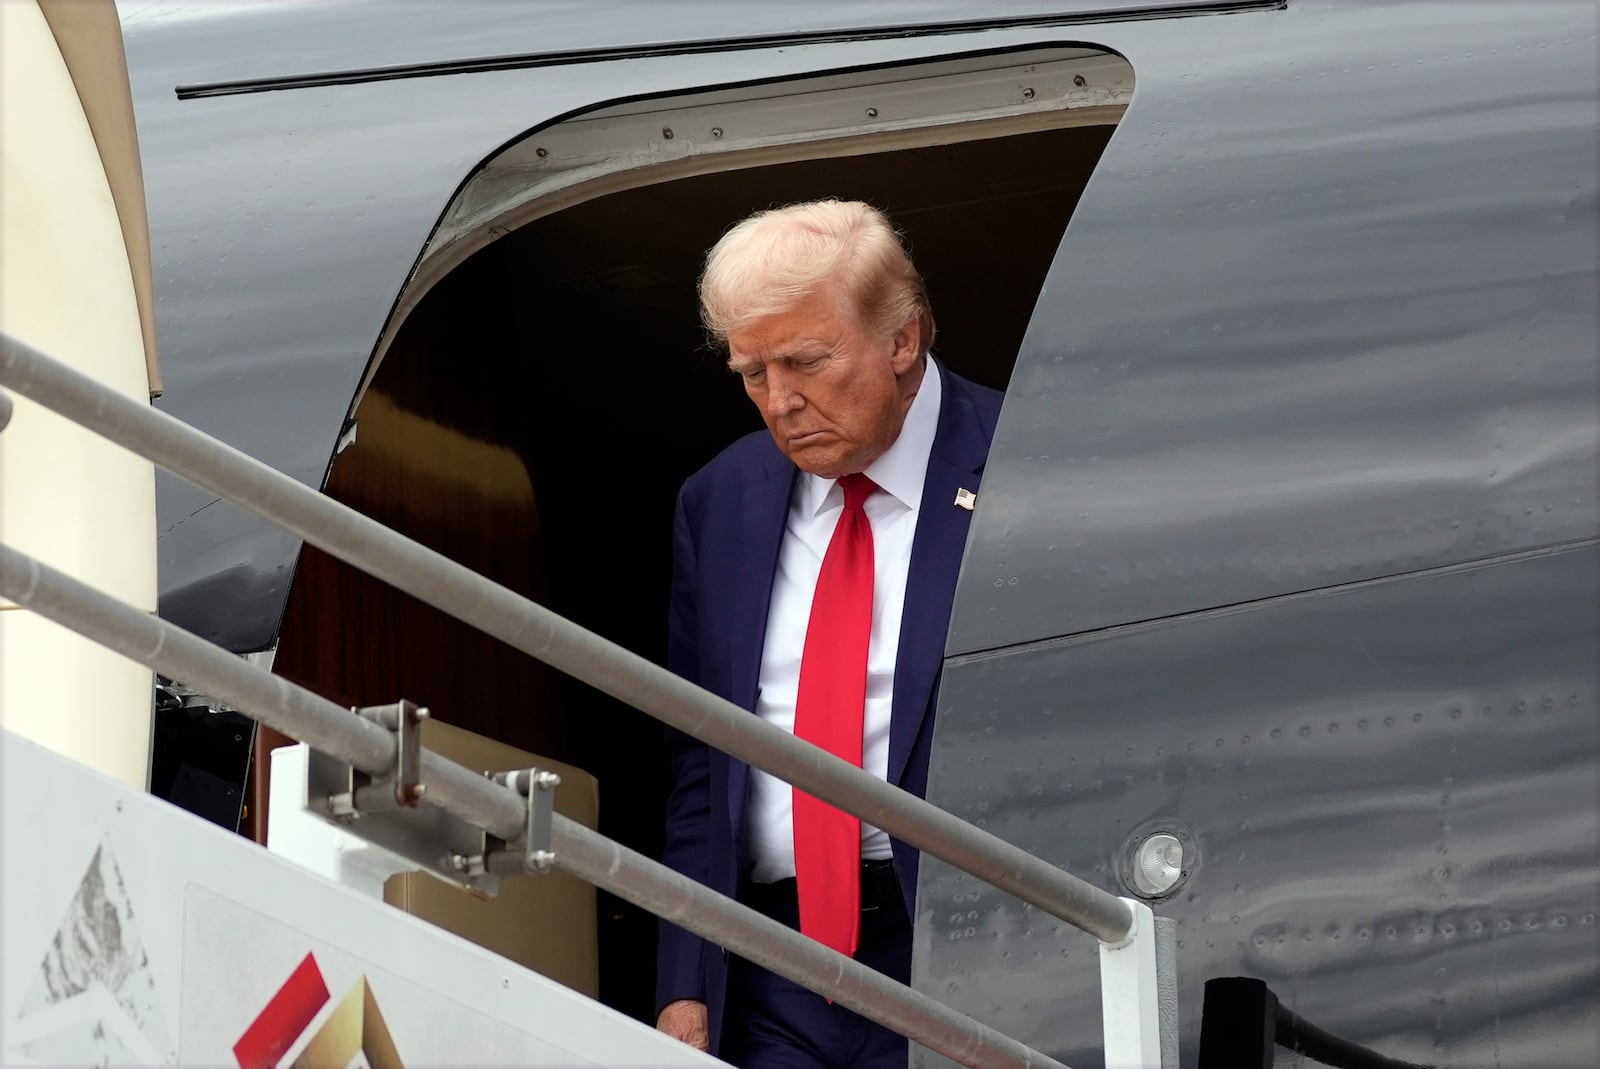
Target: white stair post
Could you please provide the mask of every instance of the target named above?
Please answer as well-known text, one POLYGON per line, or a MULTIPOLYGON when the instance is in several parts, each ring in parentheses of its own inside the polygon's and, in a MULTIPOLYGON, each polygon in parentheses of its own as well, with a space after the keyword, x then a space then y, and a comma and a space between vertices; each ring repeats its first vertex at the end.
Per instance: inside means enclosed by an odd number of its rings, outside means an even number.
POLYGON ((1172 957, 1170 929, 1163 930, 1147 903, 1124 897, 1134 920, 1123 942, 1100 944, 1101 985, 1106 1069, 1176 1069, 1176 988, 1172 957))

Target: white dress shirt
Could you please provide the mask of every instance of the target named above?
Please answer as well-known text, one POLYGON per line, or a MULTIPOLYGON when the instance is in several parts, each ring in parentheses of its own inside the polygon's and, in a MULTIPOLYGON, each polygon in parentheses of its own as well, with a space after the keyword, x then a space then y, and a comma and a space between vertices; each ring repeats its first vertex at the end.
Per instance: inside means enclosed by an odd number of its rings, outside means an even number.
MULTIPOLYGON (((942 390, 939 371, 930 359, 896 442, 863 472, 880 488, 863 505, 873 532, 875 580, 864 714, 863 769, 886 780, 896 660, 911 553, 929 458, 937 429, 942 390)), ((814 592, 822 561, 843 509, 843 492, 836 481, 801 472, 794 486, 774 580, 761 663, 756 711, 765 721, 793 733, 800 668, 814 592)), ((795 876, 791 785, 752 768, 746 834, 755 883, 771 882, 795 876)), ((887 834, 862 822, 862 858, 883 859, 892 856, 887 834)))

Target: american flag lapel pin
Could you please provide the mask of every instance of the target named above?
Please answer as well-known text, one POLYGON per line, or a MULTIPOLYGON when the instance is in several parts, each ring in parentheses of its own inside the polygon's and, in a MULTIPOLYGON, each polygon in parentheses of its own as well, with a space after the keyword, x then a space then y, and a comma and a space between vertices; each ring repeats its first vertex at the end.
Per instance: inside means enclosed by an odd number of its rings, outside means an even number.
POLYGON ((959 488, 954 501, 955 505, 970 512, 974 510, 976 501, 976 493, 965 488, 959 488))

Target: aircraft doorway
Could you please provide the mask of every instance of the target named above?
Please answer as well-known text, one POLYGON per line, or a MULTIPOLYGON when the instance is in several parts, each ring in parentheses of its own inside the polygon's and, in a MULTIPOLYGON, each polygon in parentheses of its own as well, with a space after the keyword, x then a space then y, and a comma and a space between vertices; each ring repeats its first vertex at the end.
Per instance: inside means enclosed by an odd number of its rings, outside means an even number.
MULTIPOLYGON (((431 285, 394 334, 356 410, 356 439, 333 461, 327 493, 657 662, 664 662, 673 501, 682 480, 760 420, 719 354, 709 350, 696 316, 695 281, 705 252, 729 224, 757 208, 822 196, 869 200, 903 229, 928 285, 939 329, 935 355, 962 376, 1004 389, 1045 276, 1080 194, 1115 127, 1095 123, 696 174, 608 193, 534 219, 477 248, 431 285)), ((586 770, 597 779, 601 832, 658 857, 667 780, 658 723, 546 668, 308 547, 291 589, 274 670, 346 704, 405 697, 428 706, 439 720, 586 770)), ((653 1019, 654 917, 602 893, 597 910, 598 987, 602 1000, 642 1019, 653 1019)))

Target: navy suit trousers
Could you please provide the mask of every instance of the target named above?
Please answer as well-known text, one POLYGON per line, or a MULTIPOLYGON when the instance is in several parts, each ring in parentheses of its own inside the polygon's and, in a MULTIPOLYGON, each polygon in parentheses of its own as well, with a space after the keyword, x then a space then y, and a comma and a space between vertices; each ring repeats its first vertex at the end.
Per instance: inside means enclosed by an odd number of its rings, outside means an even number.
MULTIPOLYGON (((730 955, 727 1004, 720 1056, 740 1069, 905 1069, 908 1053, 905 1038, 752 963, 730 955)), ((911 959, 911 925, 903 903, 896 902, 863 911, 857 961, 902 983, 909 983, 911 959)), ((798 929, 798 908, 792 879, 773 885, 744 885, 740 900, 784 925, 798 929)))

